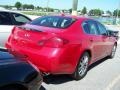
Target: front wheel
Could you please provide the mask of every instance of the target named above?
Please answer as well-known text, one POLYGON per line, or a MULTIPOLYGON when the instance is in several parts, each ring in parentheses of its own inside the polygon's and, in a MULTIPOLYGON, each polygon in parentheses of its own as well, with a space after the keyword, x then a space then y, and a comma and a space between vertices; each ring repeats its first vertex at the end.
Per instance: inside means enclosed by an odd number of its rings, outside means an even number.
POLYGON ((87 73, 89 63, 90 57, 89 53, 85 52, 81 57, 78 64, 76 69, 72 76, 74 79, 79 80, 83 78, 87 73))
POLYGON ((110 53, 109 58, 114 58, 116 52, 117 46, 118 45, 114 45, 112 49, 111 54, 110 53))

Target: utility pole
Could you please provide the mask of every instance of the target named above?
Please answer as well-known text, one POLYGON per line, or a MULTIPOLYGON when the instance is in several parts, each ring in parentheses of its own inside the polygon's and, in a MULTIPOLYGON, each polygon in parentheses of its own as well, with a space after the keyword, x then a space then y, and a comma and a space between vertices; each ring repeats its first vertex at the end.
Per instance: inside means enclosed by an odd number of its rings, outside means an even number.
POLYGON ((117 19, 119 17, 119 13, 120 3, 119 1, 117 12, 117 19))
POLYGON ((49 8, 49 0, 47 0, 47 14, 48 16, 49 8))
POLYGON ((119 16, 120 6, 120 0, 118 4, 117 15, 116 19, 116 23, 117 25, 119 20, 119 16))
POLYGON ((77 12, 78 0, 73 0, 73 4, 72 11, 72 15, 77 15, 77 12))

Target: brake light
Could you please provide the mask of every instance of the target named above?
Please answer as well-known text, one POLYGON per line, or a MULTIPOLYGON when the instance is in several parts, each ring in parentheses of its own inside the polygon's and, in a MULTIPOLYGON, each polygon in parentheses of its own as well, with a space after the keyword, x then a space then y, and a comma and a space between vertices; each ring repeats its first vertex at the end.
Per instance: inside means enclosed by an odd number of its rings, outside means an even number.
POLYGON ((54 47, 59 47, 57 48, 62 47, 69 42, 68 41, 68 40, 61 38, 57 37, 53 37, 53 38, 47 40, 43 40, 39 42, 40 47, 41 46, 54 47))

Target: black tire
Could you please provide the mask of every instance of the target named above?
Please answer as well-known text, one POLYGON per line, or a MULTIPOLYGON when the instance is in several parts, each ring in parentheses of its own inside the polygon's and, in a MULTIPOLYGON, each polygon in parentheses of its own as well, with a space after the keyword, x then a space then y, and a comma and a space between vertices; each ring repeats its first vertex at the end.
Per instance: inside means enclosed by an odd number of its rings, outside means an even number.
POLYGON ((75 71, 72 75, 72 77, 76 80, 80 80, 81 79, 87 74, 89 62, 90 60, 90 56, 88 52, 87 52, 83 53, 83 54, 80 59, 75 71))
POLYGON ((115 44, 112 49, 111 51, 111 55, 110 53, 109 58, 112 58, 110 59, 114 58, 116 52, 117 46, 116 44, 115 44))

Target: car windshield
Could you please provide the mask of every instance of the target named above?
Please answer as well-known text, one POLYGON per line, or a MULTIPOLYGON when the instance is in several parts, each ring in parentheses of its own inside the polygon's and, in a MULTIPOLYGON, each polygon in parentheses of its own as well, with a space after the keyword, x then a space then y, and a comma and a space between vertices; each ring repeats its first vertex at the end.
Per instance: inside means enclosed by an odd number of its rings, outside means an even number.
POLYGON ((72 23, 76 21, 76 19, 68 17, 52 16, 43 16, 45 17, 41 17, 36 19, 31 22, 30 23, 30 24, 35 25, 48 27, 61 28, 65 28, 69 27, 72 23))

